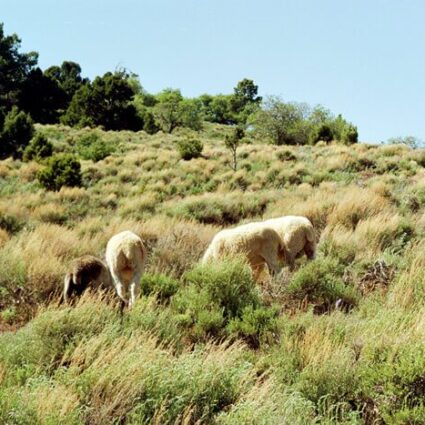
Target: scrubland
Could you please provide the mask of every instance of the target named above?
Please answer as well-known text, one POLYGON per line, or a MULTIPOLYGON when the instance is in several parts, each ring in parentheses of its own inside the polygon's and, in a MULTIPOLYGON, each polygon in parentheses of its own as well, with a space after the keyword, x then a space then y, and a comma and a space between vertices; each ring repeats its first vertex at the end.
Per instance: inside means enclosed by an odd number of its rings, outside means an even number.
POLYGON ((358 145, 272 146, 249 137, 238 151, 238 169, 234 172, 223 142, 228 127, 206 124, 200 134, 178 128, 172 135, 75 129, 59 126, 38 126, 36 130, 47 136, 57 152, 72 152, 79 139, 91 131, 116 148, 113 154, 98 162, 82 160, 83 187, 50 192, 42 189, 35 177, 42 165, 35 162, 0 161, 0 405, 0 424, 208 424, 425 424, 425 151, 400 145, 358 145), (255 285, 243 260, 228 261, 218 265, 199 266, 198 261, 215 233, 225 226, 289 214, 307 216, 317 229, 318 251, 315 261, 298 260, 296 270, 255 285), (65 267, 74 258, 84 254, 103 255, 107 240, 124 228, 138 233, 146 242, 149 252, 148 268, 142 280, 142 296, 134 308, 121 316, 113 295, 88 293, 72 307, 58 304, 65 267), (202 157, 188 161, 180 160, 175 142, 190 135, 201 139, 205 146, 202 157))

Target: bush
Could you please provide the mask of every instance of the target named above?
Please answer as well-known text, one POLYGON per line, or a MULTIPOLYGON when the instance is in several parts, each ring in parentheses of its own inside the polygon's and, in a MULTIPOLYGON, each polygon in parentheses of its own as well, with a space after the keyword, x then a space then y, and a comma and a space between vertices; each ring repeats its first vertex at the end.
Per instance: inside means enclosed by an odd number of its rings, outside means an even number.
POLYGON ((253 347, 257 348, 262 340, 271 341, 275 339, 274 337, 277 332, 277 324, 278 308, 270 308, 260 307, 256 308, 250 305, 243 309, 241 316, 231 320, 226 328, 230 335, 233 336, 241 337, 253 347))
POLYGON ((321 258, 310 262, 296 272, 292 280, 286 288, 286 292, 292 299, 300 301, 306 300, 308 302, 330 306, 340 299, 347 305, 352 305, 356 304, 356 294, 353 288, 346 287, 342 281, 343 267, 337 260, 330 258, 321 258))
POLYGON ((188 138, 186 139, 182 139, 177 142, 179 153, 182 159, 187 160, 194 158, 198 158, 201 154, 203 149, 203 145, 201 141, 197 139, 188 138))
POLYGON ((20 111, 15 107, 6 115, 2 132, 0 135, 0 158, 5 158, 12 155, 15 158, 20 158, 22 155, 25 148, 29 143, 33 135, 34 131, 33 121, 29 115, 22 111, 20 111))
POLYGON ((141 283, 141 292, 145 295, 156 294, 159 299, 163 301, 168 299, 176 293, 179 287, 179 283, 177 280, 162 274, 156 274, 146 273, 142 276, 141 283))
POLYGON ((37 177, 42 186, 48 190, 58 191, 63 186, 81 186, 82 177, 81 172, 81 166, 78 160, 72 154, 59 154, 50 158, 46 168, 42 170, 38 173, 37 177))
POLYGON ((341 142, 348 145, 353 144, 358 142, 358 134, 357 127, 356 127, 351 124, 347 126, 346 126, 343 131, 341 135, 341 142))
POLYGON ((39 133, 38 132, 29 145, 25 148, 23 156, 23 161, 28 161, 32 160, 39 161, 45 158, 52 156, 53 150, 53 146, 51 142, 49 142, 45 136, 39 133))
POLYGON ((180 326, 189 329, 189 335, 193 341, 204 341, 209 337, 221 338, 228 336, 235 338, 243 338, 251 347, 258 348, 262 342, 270 342, 277 332, 277 320, 278 310, 274 308, 267 308, 262 305, 259 292, 248 267, 241 259, 236 259, 213 264, 199 265, 183 276, 187 283, 186 287, 177 292, 172 301, 171 306, 177 314, 176 318, 180 326))
POLYGON ((91 134, 84 136, 77 141, 76 145, 77 151, 79 155, 82 159, 88 160, 92 160, 93 162, 97 162, 103 159, 108 156, 115 151, 114 147, 106 142, 99 138, 97 134, 91 132, 91 134))

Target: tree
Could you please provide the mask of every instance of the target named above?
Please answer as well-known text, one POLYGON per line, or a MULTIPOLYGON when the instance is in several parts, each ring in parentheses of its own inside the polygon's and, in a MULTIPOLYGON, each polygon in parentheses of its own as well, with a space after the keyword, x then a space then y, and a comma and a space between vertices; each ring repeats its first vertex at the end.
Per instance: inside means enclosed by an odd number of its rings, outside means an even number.
POLYGON ((183 99, 179 105, 179 122, 181 126, 185 127, 190 128, 197 131, 202 129, 201 103, 198 99, 183 99))
POLYGON ((47 123, 55 123, 59 122, 59 117, 63 112, 67 105, 67 99, 66 94, 55 79, 50 78, 43 73, 40 68, 35 68, 29 73, 28 77, 22 86, 22 93, 20 99, 20 108, 29 113, 35 122, 46 124, 47 123))
POLYGON ((15 105, 10 112, 5 117, 3 130, 0 135, 0 158, 5 158, 12 155, 15 158, 20 158, 22 155, 24 150, 31 140, 34 133, 34 129, 33 122, 30 116, 23 111, 19 111, 15 105))
POLYGON ((38 56, 37 52, 19 53, 19 51, 21 41, 16 34, 5 36, 3 28, 3 24, 0 22, 0 109, 4 116, 13 106, 18 104, 23 84, 30 72, 37 63, 38 56))
POLYGON ((331 128, 329 124, 323 123, 324 124, 317 125, 315 129, 311 132, 310 137, 310 143, 313 144, 318 142, 319 141, 323 141, 328 143, 334 140, 334 135, 331 128))
POLYGON ((79 64, 75 62, 71 61, 64 61, 61 66, 52 66, 45 70, 44 75, 48 78, 56 82, 65 95, 65 105, 69 104, 76 91, 84 84, 88 83, 88 79, 83 79, 81 76, 81 68, 79 64))
POLYGON ((35 137, 34 137, 29 145, 25 148, 23 156, 24 161, 34 160, 39 161, 45 158, 52 156, 53 151, 53 147, 52 143, 48 141, 46 137, 42 133, 37 133, 35 137))
POLYGON ((357 127, 351 124, 348 124, 344 129, 342 132, 341 138, 341 142, 348 145, 353 144, 358 142, 358 134, 357 127))
POLYGON ((171 133, 175 128, 181 124, 180 115, 180 104, 183 100, 180 90, 170 89, 166 89, 157 95, 157 103, 153 109, 153 113, 157 124, 161 129, 163 131, 167 133, 171 133))
POLYGON ((143 128, 143 123, 138 115, 135 107, 132 102, 134 94, 133 90, 127 81, 128 76, 123 72, 112 73, 108 72, 102 77, 96 77, 94 81, 90 84, 84 84, 76 91, 66 113, 62 118, 63 123, 73 126, 102 126, 107 130, 120 130, 124 129, 135 130, 139 130, 143 128))
POLYGON ((201 101, 201 108, 202 114, 205 120, 210 122, 222 124, 235 124, 236 122, 235 118, 230 109, 230 105, 231 99, 233 95, 224 95, 220 94, 215 96, 205 94, 200 96, 199 100, 201 101))
POLYGON ((308 115, 308 108, 305 104, 285 103, 278 97, 271 96, 265 102, 262 109, 251 116, 250 123, 254 128, 256 133, 261 137, 269 139, 276 145, 289 144, 306 144, 308 140, 310 129, 306 119, 308 115))
POLYGON ((232 155, 232 166, 233 171, 237 171, 237 149, 241 143, 242 139, 244 138, 245 134, 243 129, 239 127, 235 127, 232 132, 231 135, 226 135, 225 140, 225 144, 226 148, 230 150, 232 155))
POLYGON ((230 111, 234 114, 236 122, 245 123, 249 115, 254 112, 254 110, 258 109, 260 103, 262 99, 258 94, 258 86, 254 84, 253 80, 247 79, 240 80, 234 89, 234 93, 230 99, 230 111), (246 108, 248 108, 248 113, 243 113, 246 108))

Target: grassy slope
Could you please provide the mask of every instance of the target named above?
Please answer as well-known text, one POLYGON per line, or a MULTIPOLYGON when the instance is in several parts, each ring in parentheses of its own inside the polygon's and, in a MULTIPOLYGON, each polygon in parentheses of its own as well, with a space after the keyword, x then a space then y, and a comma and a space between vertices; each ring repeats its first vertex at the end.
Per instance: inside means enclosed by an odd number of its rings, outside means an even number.
MULTIPOLYGON (((222 144, 226 128, 208 125, 200 136, 205 144, 204 157, 181 162, 173 143, 190 132, 183 130, 173 136, 160 134, 98 132, 101 137, 118 145, 118 152, 100 162, 82 161, 86 188, 64 189, 56 193, 41 190, 34 178, 41 165, 8 160, 0 162, 0 329, 9 329, 30 322, 16 331, 0 334, 0 423, 16 424, 199 423, 424 423, 425 363, 424 243, 425 221, 425 153, 400 146, 352 146, 278 147, 251 142, 239 149, 239 171, 232 172, 229 155, 222 144), (195 265, 214 233, 221 227, 239 222, 288 214, 304 214, 312 220, 320 237, 318 259, 310 263, 300 260, 296 273, 265 283, 259 291, 242 265, 233 262, 217 268, 200 268, 195 265), (144 295, 134 310, 120 318, 113 303, 90 296, 71 309, 47 304, 58 295, 66 265, 72 258, 87 253, 102 255, 108 238, 121 229, 132 229, 146 240, 150 253, 148 275, 143 283, 144 295), (344 299, 343 312, 332 308, 337 298, 344 299)), ((38 127, 54 143, 56 151, 72 151, 75 141, 88 131, 48 126, 38 127)))

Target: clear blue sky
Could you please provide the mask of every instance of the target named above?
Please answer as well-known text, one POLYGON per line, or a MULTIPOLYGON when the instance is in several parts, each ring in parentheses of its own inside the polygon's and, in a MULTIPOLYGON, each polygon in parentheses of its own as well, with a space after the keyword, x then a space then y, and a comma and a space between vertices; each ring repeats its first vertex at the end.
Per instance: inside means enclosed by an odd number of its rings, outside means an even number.
POLYGON ((196 96, 202 93, 230 93, 241 78, 252 78, 259 86, 261 95, 273 94, 282 96, 285 100, 321 104, 356 124, 362 141, 378 142, 396 136, 413 135, 425 140, 425 0, 141 0, 0 0, 0 21, 4 22, 6 35, 15 32, 22 38, 22 51, 35 50, 39 52, 39 64, 43 69, 66 60, 76 61, 82 66, 83 74, 91 78, 121 66, 138 74, 142 84, 148 91, 155 93, 166 87, 180 88, 185 96, 196 96))

